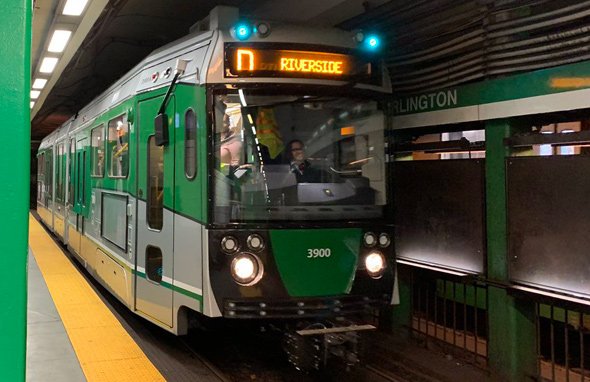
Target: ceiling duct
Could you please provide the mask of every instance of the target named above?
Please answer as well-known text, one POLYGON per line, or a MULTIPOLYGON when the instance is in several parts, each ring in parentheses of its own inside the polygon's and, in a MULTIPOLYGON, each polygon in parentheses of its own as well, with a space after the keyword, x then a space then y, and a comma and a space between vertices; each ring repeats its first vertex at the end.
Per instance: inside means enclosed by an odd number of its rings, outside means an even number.
POLYGON ((590 59, 590 0, 533 0, 459 1, 455 0, 425 1, 395 0, 340 25, 347 29, 372 29, 381 31, 390 47, 385 54, 384 59, 391 72, 394 88, 398 93, 410 93, 421 92, 533 70, 582 61, 590 59))

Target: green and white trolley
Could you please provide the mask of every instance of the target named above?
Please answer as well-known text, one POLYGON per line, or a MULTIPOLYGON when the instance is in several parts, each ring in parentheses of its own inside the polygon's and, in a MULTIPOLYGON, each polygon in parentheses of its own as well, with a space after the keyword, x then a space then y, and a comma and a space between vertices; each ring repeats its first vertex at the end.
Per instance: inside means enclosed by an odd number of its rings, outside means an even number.
MULTIPOLYGON (((177 335, 186 334, 191 317, 205 316, 237 320, 270 320, 281 322, 284 328, 313 336, 338 335, 354 342, 356 330, 368 328, 351 318, 392 301, 395 267, 391 241, 386 173, 384 100, 391 91, 389 77, 377 58, 378 38, 367 34, 240 20, 236 8, 218 7, 203 21, 195 25, 190 34, 150 54, 132 70, 44 140, 38 152, 38 212, 45 224, 62 240, 88 271, 133 312, 177 335), (296 159, 290 149, 305 149, 305 159, 296 159), (310 179, 300 176, 303 171, 314 174, 310 179)), ((297 353, 296 346, 286 343, 289 353, 297 353)), ((353 350, 348 349, 348 361, 354 362, 353 350)))

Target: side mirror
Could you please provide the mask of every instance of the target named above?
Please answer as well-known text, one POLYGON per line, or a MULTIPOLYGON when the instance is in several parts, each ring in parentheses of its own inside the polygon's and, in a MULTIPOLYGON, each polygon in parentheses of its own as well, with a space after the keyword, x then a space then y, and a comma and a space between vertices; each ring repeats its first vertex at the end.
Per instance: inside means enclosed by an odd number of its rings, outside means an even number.
POLYGON ((166 113, 161 113, 156 116, 154 121, 155 137, 155 144, 158 146, 163 146, 168 145, 169 141, 168 128, 168 117, 166 113))

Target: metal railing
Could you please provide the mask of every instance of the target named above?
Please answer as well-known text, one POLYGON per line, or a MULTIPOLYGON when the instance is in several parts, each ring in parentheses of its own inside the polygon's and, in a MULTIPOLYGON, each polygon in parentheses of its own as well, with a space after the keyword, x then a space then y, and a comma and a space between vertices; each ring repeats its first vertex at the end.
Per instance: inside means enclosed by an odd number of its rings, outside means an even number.
POLYGON ((436 341, 446 353, 454 355, 481 366, 487 365, 488 351, 488 342, 487 287, 479 285, 473 280, 459 277, 455 279, 439 273, 420 269, 411 269, 411 304, 412 319, 411 328, 413 333, 426 339, 426 344, 431 340, 436 341))
POLYGON ((569 382, 586 381, 590 382, 590 353, 586 353, 586 349, 590 349, 590 309, 587 311, 573 310, 559 306, 554 303, 537 303, 537 338, 539 361, 539 378, 544 381, 569 382))

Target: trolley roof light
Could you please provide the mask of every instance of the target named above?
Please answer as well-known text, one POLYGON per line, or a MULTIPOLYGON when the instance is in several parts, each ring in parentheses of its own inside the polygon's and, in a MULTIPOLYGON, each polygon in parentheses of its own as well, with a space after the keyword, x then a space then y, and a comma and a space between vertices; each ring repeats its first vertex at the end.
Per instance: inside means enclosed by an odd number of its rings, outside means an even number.
POLYGON ((363 31, 357 31, 354 36, 353 38, 357 43, 361 43, 365 38, 365 35, 363 31))
POLYGON ((38 90, 31 90, 30 94, 30 98, 33 99, 37 99, 39 97, 40 93, 40 91, 38 90))
POLYGON ((262 278, 263 272, 262 264, 256 256, 248 253, 242 253, 236 256, 235 256, 231 263, 231 272, 232 276, 237 283, 244 286, 250 286, 255 284, 262 278))
POLYGON ((368 273, 371 277, 376 278, 380 277, 386 265, 385 259, 382 253, 375 251, 373 251, 366 256, 364 260, 365 267, 368 273))
POLYGON ((379 49, 380 43, 380 39, 377 35, 372 34, 365 37, 364 43, 366 48, 371 51, 375 51, 379 49))
POLYGON ((259 36, 262 37, 267 37, 270 33, 270 27, 267 23, 261 22, 254 28, 255 33, 259 36))
POLYGON ((241 23, 236 24, 234 28, 234 33, 236 38, 242 41, 244 41, 251 37, 252 32, 252 28, 250 24, 243 22, 239 22, 241 23))

